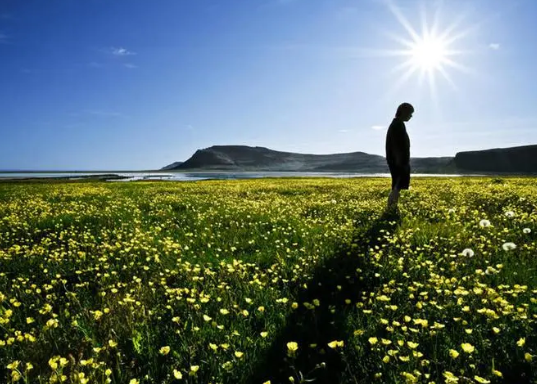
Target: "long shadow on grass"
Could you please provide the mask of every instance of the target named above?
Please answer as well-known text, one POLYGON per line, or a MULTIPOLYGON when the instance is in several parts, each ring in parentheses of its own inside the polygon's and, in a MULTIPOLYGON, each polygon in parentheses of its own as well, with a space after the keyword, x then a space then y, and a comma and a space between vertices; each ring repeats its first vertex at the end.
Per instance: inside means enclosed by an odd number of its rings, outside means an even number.
MULTIPOLYGON (((316 383, 340 383, 343 372, 348 368, 336 349, 328 347, 329 342, 346 339, 344 324, 347 313, 360 299, 364 291, 368 292, 378 285, 378 280, 375 276, 375 272, 369 265, 369 249, 383 242, 383 230, 393 230, 401 222, 398 214, 386 212, 374 220, 369 219, 372 215, 368 213, 355 218, 357 223, 353 235, 353 245, 343 243, 337 253, 318 268, 305 290, 300 291, 296 300, 300 305, 286 320, 286 325, 273 342, 266 353, 256 364, 251 375, 243 381, 247 383, 263 383, 271 379, 271 384, 280 383, 289 383, 289 377, 293 376, 296 382, 314 379, 316 383), (289 357, 287 343, 291 341, 297 342, 299 349, 295 357, 289 357), (313 304, 316 298, 321 304, 313 310, 301 305, 306 302, 313 304), (350 299, 351 305, 345 301, 350 299), (358 267, 362 272, 357 273, 358 267), (316 343, 316 347, 309 346, 316 343)), ((356 367, 353 367, 353 374, 359 374, 356 367)))

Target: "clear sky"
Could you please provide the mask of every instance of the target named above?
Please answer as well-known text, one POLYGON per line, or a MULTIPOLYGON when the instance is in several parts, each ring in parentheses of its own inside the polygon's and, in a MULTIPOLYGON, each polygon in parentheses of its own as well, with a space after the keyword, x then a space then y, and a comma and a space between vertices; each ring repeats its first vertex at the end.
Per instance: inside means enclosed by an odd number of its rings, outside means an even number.
POLYGON ((217 145, 256 145, 284 151, 320 154, 360 151, 383 155, 386 130, 399 103, 406 101, 416 106, 414 117, 407 125, 413 157, 453 156, 457 151, 537 144, 537 22, 537 1, 533 0, 351 0, 24 0, 0 0, 0 169, 123 170, 157 169, 175 161, 186 161, 197 149, 217 145))

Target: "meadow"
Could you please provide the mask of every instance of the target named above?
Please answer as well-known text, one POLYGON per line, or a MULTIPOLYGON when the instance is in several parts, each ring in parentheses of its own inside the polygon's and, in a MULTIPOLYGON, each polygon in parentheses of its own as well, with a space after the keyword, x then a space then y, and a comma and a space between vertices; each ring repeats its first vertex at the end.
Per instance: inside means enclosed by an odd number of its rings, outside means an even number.
POLYGON ((412 190, 402 192, 399 214, 385 213, 389 179, 327 179, 301 178, 229 181, 108 183, 102 182, 0 183, 0 382, 37 383, 372 383, 537 383, 537 180, 530 178, 500 178, 419 178, 412 180, 412 190))

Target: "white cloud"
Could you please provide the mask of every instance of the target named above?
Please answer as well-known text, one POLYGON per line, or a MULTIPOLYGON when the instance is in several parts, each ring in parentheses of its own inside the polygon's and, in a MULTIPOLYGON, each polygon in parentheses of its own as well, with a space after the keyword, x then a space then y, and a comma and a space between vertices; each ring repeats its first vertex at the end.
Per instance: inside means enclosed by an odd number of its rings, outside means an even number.
POLYGON ((373 125, 371 128, 375 130, 381 130, 385 129, 385 126, 377 125, 373 125))
POLYGON ((121 48, 111 48, 111 53, 116 56, 125 56, 136 55, 136 53, 134 52, 132 52, 124 48, 120 47, 121 48))
POLYGON ((138 68, 138 66, 131 63, 128 63, 124 64, 125 67, 129 69, 134 69, 138 68))
POLYGON ((489 49, 490 48, 494 50, 496 50, 500 49, 500 44, 498 43, 490 43, 489 45, 489 49))
POLYGON ((87 113, 94 116, 103 117, 113 117, 115 118, 120 117, 126 117, 124 114, 116 112, 97 110, 89 110, 85 112, 87 113))

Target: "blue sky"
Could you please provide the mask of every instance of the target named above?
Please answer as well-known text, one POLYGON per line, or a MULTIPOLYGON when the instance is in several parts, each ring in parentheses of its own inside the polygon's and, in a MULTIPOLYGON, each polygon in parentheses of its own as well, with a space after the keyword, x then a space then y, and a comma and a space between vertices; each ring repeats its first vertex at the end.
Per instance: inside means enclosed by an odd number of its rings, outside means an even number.
POLYGON ((457 151, 537 144, 537 88, 534 83, 537 60, 536 0, 391 0, 157 0, 78 0, 1 0, 0 11, 0 169, 123 170, 157 169, 175 161, 184 161, 198 149, 214 145, 239 144, 262 146, 277 150, 318 154, 360 151, 383 155, 386 129, 399 102, 409 101, 417 108, 413 119, 407 124, 413 157, 454 155, 457 151), (401 40, 412 41, 411 29, 421 38, 436 24, 436 37, 446 32, 444 55, 452 64, 431 70, 434 90, 428 76, 419 80, 424 67, 412 56, 395 55, 396 51, 410 50, 401 40), (411 58, 417 70, 396 88, 400 65, 411 58))

